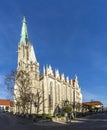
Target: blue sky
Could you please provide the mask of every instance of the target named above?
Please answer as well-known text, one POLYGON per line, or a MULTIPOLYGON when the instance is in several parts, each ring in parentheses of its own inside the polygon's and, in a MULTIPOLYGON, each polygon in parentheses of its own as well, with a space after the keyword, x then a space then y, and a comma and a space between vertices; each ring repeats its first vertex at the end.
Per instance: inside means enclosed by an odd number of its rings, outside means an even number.
POLYGON ((102 101, 106 107, 107 105, 107 45, 107 0, 29 0, 31 1, 23 0, 24 1, 18 0, 0 0, 0 98, 7 98, 7 92, 3 80, 6 74, 10 73, 11 70, 15 70, 17 67, 17 49, 20 36, 23 15, 26 15, 29 37, 29 38, 34 47, 37 59, 40 64, 41 73, 42 71, 43 65, 51 64, 53 69, 57 68, 60 72, 73 79, 76 73, 78 75, 79 83, 82 90, 83 96, 83 101, 98 100, 102 101))

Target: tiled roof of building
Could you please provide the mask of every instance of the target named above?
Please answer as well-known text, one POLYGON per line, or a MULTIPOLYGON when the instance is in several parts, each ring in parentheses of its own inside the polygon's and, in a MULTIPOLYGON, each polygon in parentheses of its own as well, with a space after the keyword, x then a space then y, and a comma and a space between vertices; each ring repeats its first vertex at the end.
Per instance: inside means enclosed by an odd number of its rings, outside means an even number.
POLYGON ((0 99, 0 105, 8 105, 12 107, 13 107, 14 103, 13 101, 8 100, 4 99, 0 99))
POLYGON ((90 102, 83 102, 83 105, 104 105, 99 101, 92 101, 90 102))

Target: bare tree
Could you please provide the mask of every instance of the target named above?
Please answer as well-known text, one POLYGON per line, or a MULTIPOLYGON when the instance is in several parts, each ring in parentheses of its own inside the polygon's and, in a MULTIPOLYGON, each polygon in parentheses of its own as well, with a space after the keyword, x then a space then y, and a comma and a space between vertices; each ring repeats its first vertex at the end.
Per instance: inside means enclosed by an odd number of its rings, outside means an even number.
POLYGON ((31 96, 32 92, 31 94, 31 88, 32 84, 29 73, 27 71, 21 70, 19 71, 17 71, 15 79, 15 85, 16 85, 15 89, 15 93, 14 97, 15 99, 16 105, 19 105, 21 110, 19 110, 23 113, 27 113, 29 108, 29 105, 32 99, 31 100, 31 96))
POLYGON ((35 96, 35 100, 37 104, 37 114, 41 111, 40 108, 41 105, 43 105, 43 114, 44 112, 44 101, 45 103, 46 99, 44 99, 44 91, 43 90, 39 88, 40 89, 37 89, 35 96))
POLYGON ((13 99, 14 93, 14 89, 15 79, 16 71, 11 71, 11 73, 6 75, 5 78, 4 82, 7 88, 8 94, 9 99, 13 99))
POLYGON ((46 99, 44 99, 44 92, 42 88, 38 88, 38 86, 35 86, 35 92, 32 93, 32 80, 30 76, 30 73, 27 71, 23 70, 19 70, 16 72, 17 71, 12 71, 10 74, 6 75, 5 82, 8 91, 10 96, 13 97, 14 95, 15 105, 15 106, 17 110, 17 112, 24 113, 28 113, 28 110, 31 115, 32 111, 32 104, 33 106, 35 101, 37 104, 37 114, 41 111, 40 108, 40 107, 43 103, 43 113, 44 111, 44 103, 46 99))

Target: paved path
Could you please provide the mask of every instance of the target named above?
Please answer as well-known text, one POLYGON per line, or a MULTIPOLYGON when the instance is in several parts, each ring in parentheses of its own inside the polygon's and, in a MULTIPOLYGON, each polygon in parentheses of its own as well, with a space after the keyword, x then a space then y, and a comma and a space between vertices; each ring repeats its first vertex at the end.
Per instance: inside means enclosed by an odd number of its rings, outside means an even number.
POLYGON ((28 130, 23 128, 25 128, 29 125, 30 125, 33 123, 27 119, 22 119, 13 115, 12 115, 8 113, 0 113, 0 130, 28 130))
POLYGON ((60 122, 39 122, 35 123, 27 119, 18 118, 10 114, 6 113, 0 113, 0 130, 107 130, 107 114, 98 114, 87 117, 81 118, 79 118, 75 120, 70 123, 60 122))

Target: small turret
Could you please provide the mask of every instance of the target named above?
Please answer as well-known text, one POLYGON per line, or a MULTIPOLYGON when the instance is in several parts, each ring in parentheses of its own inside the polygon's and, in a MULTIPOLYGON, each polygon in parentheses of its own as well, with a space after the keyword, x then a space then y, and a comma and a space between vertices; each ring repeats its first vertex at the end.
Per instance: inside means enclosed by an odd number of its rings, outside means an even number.
POLYGON ((75 75, 75 81, 78 85, 78 78, 76 74, 75 75))
POLYGON ((48 66, 47 64, 46 67, 45 73, 48 75, 53 75, 53 71, 51 65, 48 66))
POLYGON ((61 81, 65 81, 64 73, 62 74, 61 75, 61 81))
POLYGON ((55 71, 55 77, 59 79, 60 79, 59 70, 57 68, 55 71))
POLYGON ((66 80, 66 82, 69 83, 69 77, 67 75, 66 80))
POLYGON ((43 75, 45 75, 46 74, 45 67, 44 65, 43 67, 43 75))
POLYGON ((37 62, 36 57, 35 55, 33 46, 31 44, 30 56, 30 58, 29 58, 31 62, 37 62))

